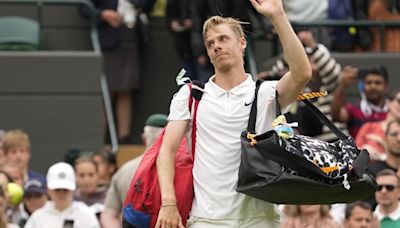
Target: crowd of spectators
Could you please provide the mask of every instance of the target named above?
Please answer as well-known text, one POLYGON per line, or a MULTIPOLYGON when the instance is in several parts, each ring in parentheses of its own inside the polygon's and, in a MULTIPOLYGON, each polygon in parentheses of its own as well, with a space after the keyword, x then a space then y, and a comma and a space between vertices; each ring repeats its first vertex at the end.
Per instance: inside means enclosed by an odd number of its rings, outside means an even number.
MULTIPOLYGON (((122 166, 117 172, 115 156, 103 148, 96 152, 82 152, 74 159, 70 159, 66 162, 59 162, 51 166, 48 170, 46 176, 29 170, 30 147, 30 140, 28 134, 21 130, 9 130, 0 137, 0 148, 4 153, 5 158, 0 167, 0 227, 41 227, 86 227, 90 228, 103 227, 121 227, 120 213, 125 195, 128 190, 131 179, 142 157, 136 158, 122 166), (24 162, 12 163, 15 159, 9 155, 10 151, 18 151, 24 162), (24 177, 22 170, 28 170, 24 177)), ((142 136, 144 144, 148 147, 155 141, 167 122, 167 116, 163 114, 153 114, 146 120, 142 136)))
MULTIPOLYGON (((382 65, 362 69, 352 66, 339 64, 330 51, 381 51, 381 33, 375 28, 347 29, 353 38, 351 45, 344 47, 338 45, 340 33, 325 27, 316 40, 318 30, 307 28, 297 29, 297 35, 304 46, 313 70, 313 76, 305 91, 329 91, 327 96, 311 100, 338 128, 354 137, 358 147, 369 151, 371 160, 367 171, 376 178, 378 189, 371 198, 345 205, 281 205, 282 227, 343 227, 347 228, 366 227, 400 227, 400 89, 389 91, 390 76, 382 65), (351 85, 357 85, 360 97, 356 103, 346 101, 346 93, 351 85)), ((0 227, 90 227, 120 227, 122 205, 132 177, 143 156, 133 159, 118 169, 114 155, 107 148, 91 153, 83 153, 72 161, 54 163, 44 175, 30 169, 31 143, 29 136, 25 131, 15 130, 0 131, 0 227), (10 187, 10 183, 16 184, 17 188, 10 187)), ((148 13, 154 1, 149 1, 148 5, 135 6, 135 1, 122 0, 104 1, 93 1, 98 10, 100 37, 103 53, 103 66, 115 104, 118 127, 119 144, 131 143, 130 126, 132 115, 132 98, 135 91, 140 88, 140 37, 139 24, 143 22, 143 13, 148 13)), ((166 25, 175 40, 173 44, 184 68, 192 79, 207 81, 211 75, 212 67, 202 42, 202 24, 206 18, 212 15, 232 16, 248 22, 253 11, 248 1, 233 0, 168 0, 166 7, 166 25)), ((400 20, 400 2, 384 0, 348 0, 351 4, 351 19, 400 20)), ((283 0, 290 21, 307 22, 329 19, 329 0, 283 0)), ((315 121, 310 112, 302 103, 297 103, 288 115, 288 119, 299 122, 299 132, 329 142, 337 140, 327 127, 315 121)), ((148 149, 167 123, 167 117, 161 113, 150 116, 146 121, 142 136, 144 145, 148 149)), ((266 80, 279 78, 289 70, 284 56, 280 56, 272 68, 259 72, 258 77, 266 80)), ((383 52, 400 52, 400 28, 386 29, 383 52)), ((251 32, 252 27, 246 23, 246 31, 251 32)))

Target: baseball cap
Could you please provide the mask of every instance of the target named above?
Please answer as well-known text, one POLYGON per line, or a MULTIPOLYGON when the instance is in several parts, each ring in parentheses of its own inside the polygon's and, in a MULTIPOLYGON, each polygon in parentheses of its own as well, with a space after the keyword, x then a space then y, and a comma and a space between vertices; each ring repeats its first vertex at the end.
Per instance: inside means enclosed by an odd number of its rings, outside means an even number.
POLYGON ((67 163, 63 162, 60 162, 55 164, 50 167, 47 173, 47 188, 51 190, 60 189, 65 189, 73 191, 76 189, 75 177, 75 173, 73 167, 67 163))
POLYGON ((40 193, 45 194, 47 192, 46 188, 42 182, 36 179, 31 179, 27 181, 26 181, 24 185, 24 191, 26 195, 30 193, 40 193))
POLYGON ((168 121, 166 115, 158 113, 157 113, 149 116, 146 120, 145 125, 147 126, 160 127, 162 128, 166 126, 168 121))

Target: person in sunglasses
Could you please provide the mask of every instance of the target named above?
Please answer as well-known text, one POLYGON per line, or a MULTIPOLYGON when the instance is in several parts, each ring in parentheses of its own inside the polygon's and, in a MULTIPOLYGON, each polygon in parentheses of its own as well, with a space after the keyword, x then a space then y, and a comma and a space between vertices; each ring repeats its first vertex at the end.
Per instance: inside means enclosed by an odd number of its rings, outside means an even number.
POLYGON ((399 205, 400 191, 399 186, 400 180, 394 171, 390 169, 385 169, 377 173, 376 180, 378 185, 378 189, 375 194, 376 200, 378 204, 373 214, 376 215, 380 222, 381 228, 385 228, 400 227, 400 203, 399 205))

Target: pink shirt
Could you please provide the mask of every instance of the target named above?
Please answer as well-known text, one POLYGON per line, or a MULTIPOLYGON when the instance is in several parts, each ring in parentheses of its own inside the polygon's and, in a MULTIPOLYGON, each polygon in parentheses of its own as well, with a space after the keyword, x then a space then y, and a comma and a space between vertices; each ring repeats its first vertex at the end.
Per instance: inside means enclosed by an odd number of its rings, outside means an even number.
POLYGON ((385 146, 385 140, 384 142, 385 135, 384 131, 382 128, 382 121, 378 121, 376 122, 368 122, 363 125, 360 129, 358 133, 356 138, 356 142, 357 146, 361 149, 367 149, 371 155, 371 159, 376 160, 381 160, 385 158, 386 157, 385 146))

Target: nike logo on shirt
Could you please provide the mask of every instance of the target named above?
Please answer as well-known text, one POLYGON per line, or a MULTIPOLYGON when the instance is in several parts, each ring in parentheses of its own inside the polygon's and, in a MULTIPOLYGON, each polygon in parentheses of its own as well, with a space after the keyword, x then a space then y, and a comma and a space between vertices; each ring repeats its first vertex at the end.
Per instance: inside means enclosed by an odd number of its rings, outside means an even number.
POLYGON ((254 102, 252 101, 248 103, 246 102, 245 101, 245 106, 248 106, 252 104, 254 102))

